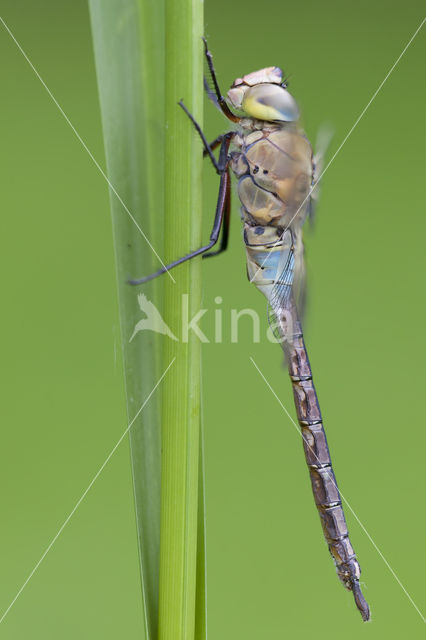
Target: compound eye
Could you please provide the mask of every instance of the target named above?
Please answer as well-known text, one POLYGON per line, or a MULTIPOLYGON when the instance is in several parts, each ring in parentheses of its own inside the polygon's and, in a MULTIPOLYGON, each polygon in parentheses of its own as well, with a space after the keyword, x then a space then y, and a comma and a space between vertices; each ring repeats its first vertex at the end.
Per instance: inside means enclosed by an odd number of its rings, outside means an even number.
POLYGON ((262 83, 248 88, 242 101, 242 109, 250 116, 260 120, 271 121, 285 121, 289 122, 298 120, 299 116, 299 111, 296 102, 289 92, 278 84, 262 83))

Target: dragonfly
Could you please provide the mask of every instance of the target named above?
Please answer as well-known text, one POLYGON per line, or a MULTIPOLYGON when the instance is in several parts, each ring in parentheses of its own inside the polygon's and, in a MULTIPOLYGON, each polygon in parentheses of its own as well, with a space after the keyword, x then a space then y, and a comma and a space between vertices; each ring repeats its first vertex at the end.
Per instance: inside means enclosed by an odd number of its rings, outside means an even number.
POLYGON ((306 220, 312 213, 316 203, 315 189, 320 175, 321 158, 314 156, 311 145, 300 125, 299 109, 280 68, 268 67, 237 78, 224 98, 220 90, 211 53, 204 38, 205 55, 214 89, 205 81, 205 88, 209 97, 215 105, 234 125, 232 130, 220 135, 209 145, 202 130, 181 100, 179 104, 193 123, 204 145, 204 156, 209 157, 220 179, 216 209, 209 242, 164 266, 152 274, 129 282, 135 285, 142 284, 199 255, 206 257, 216 256, 226 250, 228 244, 231 203, 231 171, 236 177, 246 252, 248 278, 267 299, 269 323, 284 352, 293 391, 296 412, 301 431, 305 457, 310 476, 314 500, 318 511, 325 539, 336 568, 337 575, 345 588, 353 593, 356 605, 364 621, 370 620, 370 610, 360 586, 360 566, 350 541, 341 498, 332 465, 319 404, 303 334, 301 319, 304 295, 305 272, 304 268, 302 228, 306 220), (220 146, 218 161, 213 151, 220 146))

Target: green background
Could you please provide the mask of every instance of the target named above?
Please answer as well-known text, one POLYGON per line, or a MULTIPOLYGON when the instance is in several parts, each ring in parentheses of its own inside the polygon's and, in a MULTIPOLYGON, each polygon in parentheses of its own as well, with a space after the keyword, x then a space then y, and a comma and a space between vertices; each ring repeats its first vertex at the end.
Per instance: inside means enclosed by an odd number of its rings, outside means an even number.
MULTIPOLYGON (((0 612, 5 610, 126 427, 112 243, 107 185, 4 28, 0 26, 1 321, 1 443, 0 612)), ((425 380, 420 354, 424 351, 424 62, 426 38, 423 28, 327 172, 314 232, 306 233, 309 286, 307 341, 338 481, 351 506, 418 606, 422 608, 424 563, 421 470, 424 442, 422 394, 425 380)), ((264 318, 266 302, 246 280, 237 204, 234 197, 231 249, 224 257, 204 263, 204 332, 212 339, 215 307, 223 308, 224 342, 203 347, 204 416, 207 494, 208 622, 210 640, 304 637, 331 638, 368 636, 372 638, 420 637, 423 621, 352 514, 346 510, 351 537, 359 558, 374 622, 364 626, 349 594, 340 586, 322 536, 297 431, 248 359, 251 355, 294 417, 290 385, 281 364, 281 352, 264 338, 253 345, 249 319, 242 319, 238 344, 230 344, 229 309, 253 308, 264 318)), ((217 0, 206 2, 206 31, 224 90, 238 75, 275 63, 292 74, 290 90, 301 105, 306 132, 313 142, 320 123, 329 122, 336 128, 330 153, 336 149, 424 17, 421 2, 255 2, 233 3, 217 0)), ((4 620, 0 632, 3 638, 142 638, 136 536, 128 445, 123 442, 4 620)), ((85 1, 3 0, 1 14, 101 166, 105 164, 88 11, 85 1)), ((206 164, 204 221, 206 236, 217 187, 216 176, 206 164)), ((206 104, 206 130, 210 139, 226 128, 222 117, 206 104)))

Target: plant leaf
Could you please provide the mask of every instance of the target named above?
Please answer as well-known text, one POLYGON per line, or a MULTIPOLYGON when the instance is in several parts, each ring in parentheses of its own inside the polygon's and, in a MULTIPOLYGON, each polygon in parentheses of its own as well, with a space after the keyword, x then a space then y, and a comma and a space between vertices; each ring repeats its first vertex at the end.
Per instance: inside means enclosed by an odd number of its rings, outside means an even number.
MULTIPOLYGON (((144 0, 89 0, 107 166, 109 180, 120 317, 128 416, 131 421, 160 378, 160 343, 156 334, 134 329, 143 316, 138 305, 137 291, 126 283, 129 277, 138 277, 158 268, 158 260, 152 248, 158 255, 162 254, 161 238, 164 185, 163 158, 164 128, 164 2, 144 0)), ((160 397, 158 388, 130 429, 130 441, 141 573, 145 634, 147 640, 156 640, 158 621, 159 534, 160 522, 160 397)), ((143 292, 150 301, 158 293, 159 283, 144 286, 143 292)))
MULTIPOLYGON (((173 271, 175 284, 168 278, 165 283, 165 320, 182 339, 178 342, 167 341, 164 346, 164 367, 175 357, 174 367, 164 382, 162 424, 162 481, 159 620, 159 640, 194 640, 197 597, 197 549, 199 506, 199 464, 201 347, 199 338, 191 330, 186 337, 184 317, 193 318, 201 309, 201 257, 181 265, 173 271)), ((201 194, 202 150, 199 138, 191 122, 181 109, 176 106, 181 98, 201 125, 203 101, 202 59, 203 4, 201 0, 166 0, 166 102, 165 181, 165 252, 167 259, 174 259, 201 245, 201 194)))

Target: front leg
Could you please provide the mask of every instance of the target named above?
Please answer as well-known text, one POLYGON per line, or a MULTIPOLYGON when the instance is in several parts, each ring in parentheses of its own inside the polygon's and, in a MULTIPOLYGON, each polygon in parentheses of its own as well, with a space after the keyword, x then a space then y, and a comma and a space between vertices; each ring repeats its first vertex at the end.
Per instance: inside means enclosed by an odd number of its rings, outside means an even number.
MULTIPOLYGON (((204 148, 203 156, 207 156, 208 155, 217 173, 220 174, 221 170, 217 161, 214 155, 213 156, 212 148, 209 144, 200 126, 194 117, 190 112, 185 105, 181 99, 178 104, 183 110, 189 118, 193 124, 202 141, 204 148)), ((217 146, 219 144, 218 140, 222 141, 224 136, 220 137, 220 136, 214 140, 212 144, 217 146)))
MULTIPOLYGON (((145 283, 159 276, 173 268, 201 254, 204 254, 212 248, 216 243, 218 239, 224 216, 229 217, 230 181, 230 177, 228 169, 229 160, 228 151, 232 134, 225 134, 221 144, 218 167, 224 167, 221 169, 219 190, 214 219, 210 236, 209 242, 201 247, 193 251, 162 267, 155 272, 142 278, 129 280, 129 284, 136 285, 145 283)), ((224 234, 225 242, 227 242, 227 229, 224 234)), ((223 244, 222 239, 221 251, 223 244)))

